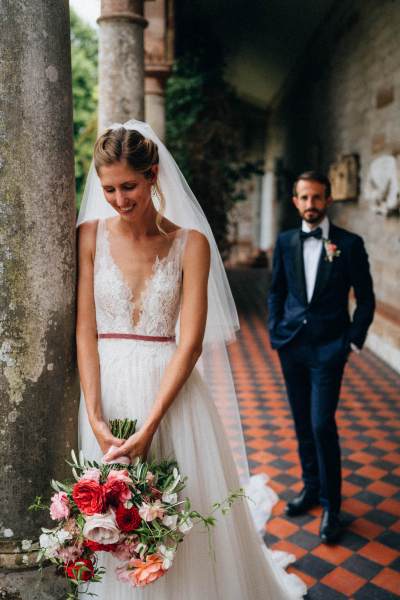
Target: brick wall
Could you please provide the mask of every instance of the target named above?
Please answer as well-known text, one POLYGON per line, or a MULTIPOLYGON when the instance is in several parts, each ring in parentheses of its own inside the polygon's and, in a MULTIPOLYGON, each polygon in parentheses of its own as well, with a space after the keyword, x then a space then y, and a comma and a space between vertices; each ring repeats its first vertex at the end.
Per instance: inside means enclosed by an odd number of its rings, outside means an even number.
POLYGON ((381 154, 400 154, 400 46, 398 39, 400 28, 400 2, 396 0, 371 0, 353 1, 343 0, 336 3, 310 44, 306 54, 274 103, 267 130, 267 166, 274 169, 277 178, 276 211, 282 229, 296 223, 296 215, 290 204, 289 190, 291 181, 297 173, 310 168, 327 169, 340 155, 357 153, 360 159, 360 194, 357 201, 336 203, 331 212, 332 219, 339 225, 358 233, 364 238, 370 258, 378 303, 378 312, 367 343, 396 369, 400 370, 400 215, 389 217, 374 214, 364 192, 367 173, 371 161, 381 154))

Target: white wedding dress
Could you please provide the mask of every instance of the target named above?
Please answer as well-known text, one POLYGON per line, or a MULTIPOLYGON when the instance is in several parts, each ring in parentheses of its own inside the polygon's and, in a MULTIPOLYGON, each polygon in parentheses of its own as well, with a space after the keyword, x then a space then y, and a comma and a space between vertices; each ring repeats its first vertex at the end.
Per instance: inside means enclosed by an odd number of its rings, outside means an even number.
MULTIPOLYGON (((115 570, 118 562, 111 554, 101 552, 99 562, 107 571, 101 583, 90 584, 88 591, 101 600, 299 600, 306 592, 304 583, 294 575, 287 574, 264 548, 251 518, 246 500, 238 500, 227 516, 218 515, 218 522, 213 531, 214 559, 210 554, 208 537, 201 526, 194 527, 179 547, 172 567, 162 578, 144 588, 137 589, 116 579, 115 570)), ((188 477, 185 493, 192 501, 192 507, 207 515, 214 502, 225 499, 229 492, 240 487, 233 457, 218 414, 207 387, 198 370, 194 370, 169 409, 153 439, 151 450, 154 457, 175 457, 182 473, 188 477)), ((155 261, 152 273, 138 299, 130 288, 121 271, 112 258, 107 220, 100 220, 98 225, 94 271, 94 287, 98 333, 131 333, 148 336, 173 336, 180 309, 182 273, 181 266, 187 233, 185 229, 178 230, 166 256, 155 261), (132 324, 132 316, 140 305, 140 315, 136 324, 132 324)), ((127 417, 138 420, 138 429, 145 419, 155 399, 163 373, 177 347, 174 342, 141 341, 129 339, 98 339, 100 365, 102 405, 105 419, 127 417)), ((100 461, 102 454, 89 424, 83 396, 79 416, 80 446, 87 459, 100 461)), ((83 598, 92 598, 84 592, 83 598)))

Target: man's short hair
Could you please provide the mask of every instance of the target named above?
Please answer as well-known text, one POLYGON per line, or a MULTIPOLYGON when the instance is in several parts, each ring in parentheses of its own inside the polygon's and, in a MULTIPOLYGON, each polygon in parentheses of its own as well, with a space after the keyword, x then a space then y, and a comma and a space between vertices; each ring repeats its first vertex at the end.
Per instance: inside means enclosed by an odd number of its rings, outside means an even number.
POLYGON ((327 198, 331 196, 331 184, 329 178, 325 175, 316 171, 308 171, 299 175, 296 179, 293 185, 293 196, 297 196, 297 185, 300 180, 311 181, 315 181, 324 185, 325 187, 325 197, 327 198))

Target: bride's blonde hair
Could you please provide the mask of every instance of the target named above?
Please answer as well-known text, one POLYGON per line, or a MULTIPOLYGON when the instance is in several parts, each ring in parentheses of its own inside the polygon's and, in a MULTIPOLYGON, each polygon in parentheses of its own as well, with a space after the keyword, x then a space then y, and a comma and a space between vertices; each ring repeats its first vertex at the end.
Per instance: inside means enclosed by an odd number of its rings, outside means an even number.
MULTIPOLYGON (((150 139, 146 138, 138 131, 122 127, 117 129, 109 129, 97 139, 94 148, 94 165, 98 174, 101 167, 106 165, 110 165, 122 161, 126 161, 131 168, 136 171, 143 174, 146 178, 150 179, 152 175, 151 167, 159 164, 158 146, 150 139)), ((165 209, 165 199, 158 183, 157 179, 154 185, 159 201, 159 206, 157 210, 156 224, 160 232, 165 233, 161 226, 162 221, 165 209)))

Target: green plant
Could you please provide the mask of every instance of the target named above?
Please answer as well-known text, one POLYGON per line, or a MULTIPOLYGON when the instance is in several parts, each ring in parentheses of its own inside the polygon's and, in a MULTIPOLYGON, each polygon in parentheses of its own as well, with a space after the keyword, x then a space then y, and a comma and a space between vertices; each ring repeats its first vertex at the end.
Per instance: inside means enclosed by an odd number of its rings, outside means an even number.
POLYGON ((97 78, 98 56, 98 41, 96 31, 88 25, 71 9, 70 13, 71 25, 71 49, 72 71, 73 103, 73 124, 77 205, 79 207, 86 177, 92 157, 93 147, 97 133, 97 78))
POLYGON ((225 81, 223 60, 214 55, 215 60, 211 61, 208 55, 200 54, 190 54, 177 60, 167 84, 166 97, 167 123, 167 143, 202 207, 211 225, 221 253, 226 256, 229 250, 228 234, 229 222, 229 213, 235 202, 243 199, 240 189, 240 182, 261 171, 259 165, 245 159, 243 148, 244 132, 241 112, 242 106, 233 88, 225 81))

